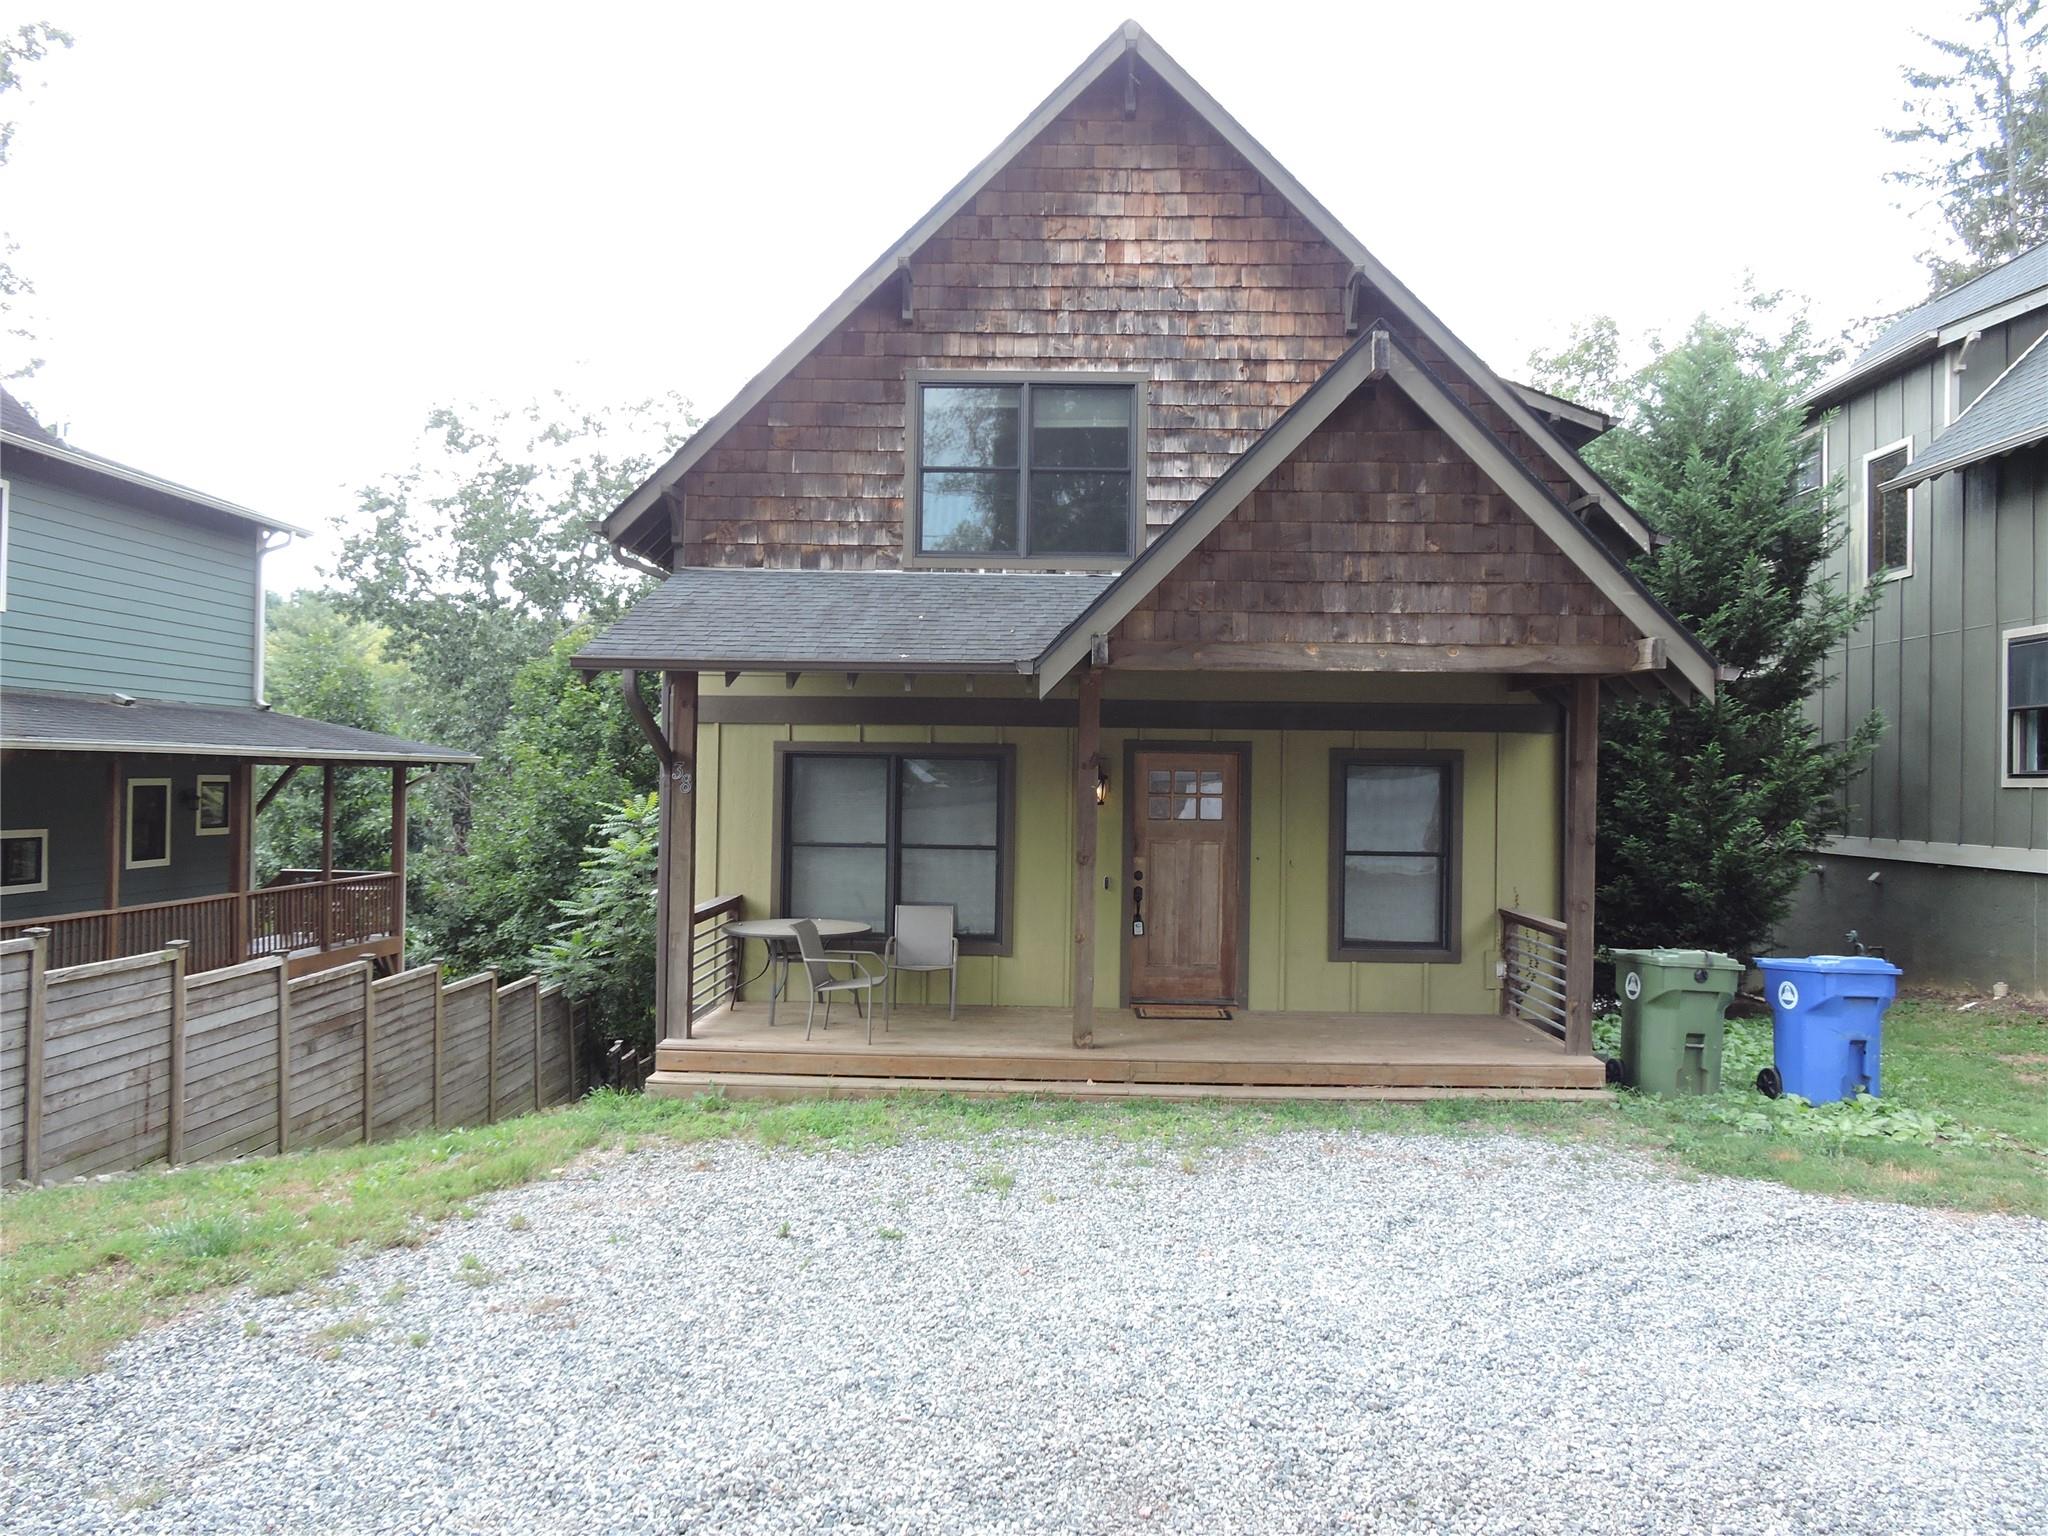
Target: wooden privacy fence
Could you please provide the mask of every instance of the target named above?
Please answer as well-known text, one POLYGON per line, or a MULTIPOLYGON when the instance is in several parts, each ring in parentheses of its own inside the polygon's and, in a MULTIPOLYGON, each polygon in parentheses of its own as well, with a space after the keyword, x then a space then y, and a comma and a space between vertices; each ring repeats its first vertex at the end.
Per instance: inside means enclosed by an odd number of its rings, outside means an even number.
POLYGON ((389 1138, 420 1130, 484 1123, 572 1099, 587 1085, 576 1045, 582 1020, 562 992, 531 977, 501 987, 490 972, 448 984, 433 965, 378 980, 365 960, 293 978, 282 955, 192 975, 181 943, 148 955, 47 970, 43 936, 0 940, 0 1180, 58 1179, 130 1169, 161 1159, 174 1163, 389 1138))

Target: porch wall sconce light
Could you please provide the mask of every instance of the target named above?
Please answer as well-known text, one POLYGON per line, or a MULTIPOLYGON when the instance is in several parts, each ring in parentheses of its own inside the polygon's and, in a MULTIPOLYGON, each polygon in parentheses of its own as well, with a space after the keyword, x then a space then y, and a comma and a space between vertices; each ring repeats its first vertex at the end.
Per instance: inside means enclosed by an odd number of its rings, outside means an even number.
POLYGON ((1110 797, 1110 773, 1106 761, 1098 757, 1096 761, 1097 775, 1094 794, 1095 802, 1098 806, 1106 806, 1110 797))

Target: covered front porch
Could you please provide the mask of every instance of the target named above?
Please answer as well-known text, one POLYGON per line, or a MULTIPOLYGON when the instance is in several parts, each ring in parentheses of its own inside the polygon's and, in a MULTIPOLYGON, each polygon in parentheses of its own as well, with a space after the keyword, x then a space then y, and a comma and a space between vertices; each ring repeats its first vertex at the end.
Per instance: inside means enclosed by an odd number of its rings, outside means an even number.
POLYGON ((901 1004, 875 1023, 874 1041, 849 1006, 835 1007, 832 1025, 805 1039, 803 1008, 783 1009, 772 1026, 764 1003, 721 1004, 696 1020, 690 1038, 662 1040, 649 1093, 688 1096, 714 1088, 738 1096, 855 1096, 912 1087, 976 1094, 1035 1092, 1080 1097, 1381 1098, 1458 1096, 1577 1097, 1602 1088, 1604 1063, 1519 1018, 1497 1014, 1354 1014, 1230 1009, 1228 1019, 1144 1018, 1131 1008, 1097 1009, 1093 1046, 1074 1046, 1071 1009, 1049 1007, 963 1006, 953 1019, 942 1004, 901 1004))

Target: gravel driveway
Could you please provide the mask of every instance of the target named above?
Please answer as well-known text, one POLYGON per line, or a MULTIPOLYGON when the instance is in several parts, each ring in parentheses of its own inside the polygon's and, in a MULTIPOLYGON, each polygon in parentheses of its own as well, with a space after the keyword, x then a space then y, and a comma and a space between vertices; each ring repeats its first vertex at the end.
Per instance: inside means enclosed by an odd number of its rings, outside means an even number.
POLYGON ((495 1197, 421 1246, 351 1263, 329 1298, 238 1299, 133 1343, 100 1375, 0 1397, 0 1528, 15 1532, 1309 1531, 2043 1532, 2048 1514, 2048 1225, 1837 1202, 1758 1184, 1676 1178, 1633 1159, 1528 1141, 1296 1133, 1185 1164, 1177 1153, 1076 1138, 1007 1136, 851 1153, 773 1154, 736 1144, 615 1156, 556 1182, 495 1197))

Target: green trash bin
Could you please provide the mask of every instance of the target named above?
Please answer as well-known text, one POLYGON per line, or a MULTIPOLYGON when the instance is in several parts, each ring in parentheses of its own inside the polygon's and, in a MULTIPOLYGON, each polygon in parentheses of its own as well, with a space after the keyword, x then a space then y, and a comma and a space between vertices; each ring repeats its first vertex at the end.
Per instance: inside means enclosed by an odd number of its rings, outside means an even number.
POLYGON ((1642 1091, 1663 1095, 1713 1095, 1721 1090, 1725 1011, 1735 994, 1744 967, 1725 954, 1695 950, 1614 950, 1617 990, 1620 998, 1622 1081, 1642 1091))

